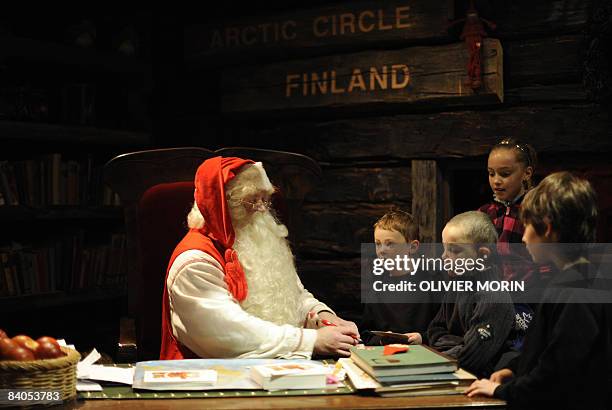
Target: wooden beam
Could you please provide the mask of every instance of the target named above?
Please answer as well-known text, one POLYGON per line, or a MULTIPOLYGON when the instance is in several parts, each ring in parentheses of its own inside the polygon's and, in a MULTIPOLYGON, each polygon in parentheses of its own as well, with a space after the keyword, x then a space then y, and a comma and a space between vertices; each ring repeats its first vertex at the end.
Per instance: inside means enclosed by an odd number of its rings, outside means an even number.
POLYGON ((475 91, 464 85, 467 74, 468 51, 463 43, 433 47, 415 47, 401 50, 368 52, 297 61, 246 69, 227 70, 223 73, 222 90, 222 111, 227 112, 272 112, 276 111, 337 108, 363 106, 399 105, 444 107, 462 105, 496 104, 503 101, 503 88, 502 49, 498 40, 485 39, 483 43, 482 60, 483 87, 475 91))
POLYGON ((441 180, 441 173, 435 160, 413 160, 411 168, 412 170, 412 193, 413 197, 412 206, 412 213, 419 226, 420 232, 420 240, 425 243, 439 242, 442 227, 441 208, 441 196, 440 192, 441 180))
POLYGON ((224 65, 241 61, 252 61, 256 58, 297 55, 306 56, 333 50, 363 49, 381 45, 405 45, 434 39, 441 40, 447 38, 447 20, 452 8, 451 1, 410 0, 406 1, 392 0, 383 3, 375 1, 364 1, 348 4, 340 4, 308 10, 300 10, 289 13, 232 19, 226 21, 190 26, 185 31, 185 55, 188 62, 210 65, 224 65))
POLYGON ((583 83, 569 83, 571 84, 547 85, 531 85, 509 89, 506 91, 505 96, 506 103, 510 105, 515 105, 529 103, 537 103, 550 102, 554 103, 567 102, 583 102, 587 100, 587 93, 582 84, 583 83))
POLYGON ((409 166, 384 168, 380 167, 360 168, 351 167, 347 168, 324 168, 323 175, 323 180, 319 182, 318 188, 308 195, 306 199, 309 203, 318 202, 366 202, 373 203, 398 201, 403 202, 410 202, 412 196, 411 187, 411 175, 409 166))
MULTIPOLYGON (((505 65, 503 69, 505 81, 503 85, 504 91, 504 100, 511 104, 531 102, 573 101, 586 100, 586 93, 582 85, 583 67, 582 55, 585 45, 583 36, 572 34, 535 39, 515 39, 502 42, 505 65)), ((335 103, 334 108, 339 106, 335 103)))
MULTIPOLYGON (((402 1, 397 0, 383 2, 367 1, 339 4, 327 7, 276 14, 266 13, 268 17, 246 17, 193 25, 185 29, 185 56, 189 67, 205 69, 247 62, 261 61, 263 56, 270 62, 295 58, 379 48, 395 48, 418 44, 447 42, 457 40, 463 25, 458 24, 447 34, 448 19, 463 18, 449 1, 432 1, 424 0, 402 1), (352 14, 357 17, 355 33, 350 28, 350 17, 342 17, 346 24, 343 35, 336 26, 336 36, 330 31, 327 35, 315 36, 313 29, 314 19, 323 18, 318 24, 327 24, 330 30, 335 17, 337 27, 341 15, 352 14), (398 7, 408 7, 408 17, 411 27, 386 29, 392 22, 398 7), (369 11, 375 15, 369 22, 379 24, 366 32, 358 30, 360 14, 369 11), (380 29, 378 10, 382 10, 384 30, 380 29), (282 34, 284 22, 295 22, 285 26, 288 36, 282 34), (289 40, 282 37, 296 37, 289 40)), ((524 0, 493 0, 489 10, 482 9, 481 14, 497 23, 497 29, 490 32, 490 36, 504 40, 529 38, 582 32, 588 23, 592 1, 555 0, 536 2, 524 0)), ((369 28, 368 20, 371 16, 366 13, 362 18, 362 24, 369 28)))
POLYGON ((527 85, 556 84, 564 82, 581 82, 583 67, 583 54, 586 47, 583 35, 566 35, 525 40, 503 41, 506 81, 506 88, 523 87, 527 85))
POLYGON ((54 124, 13 121, 8 121, 2 120, 0 123, 0 141, 17 141, 22 142, 26 141, 34 143, 71 143, 76 144, 107 145, 111 146, 118 145, 129 147, 139 146, 140 147, 149 145, 151 142, 151 135, 147 133, 107 129, 103 129, 87 126, 58 125, 54 124))
MULTIPOLYGON (((517 104, 539 102, 586 101, 586 94, 582 82, 584 68, 581 56, 585 48, 583 35, 572 34, 528 40, 522 39, 502 40, 504 59, 504 102, 510 104, 517 104)), ((201 94, 220 93, 218 81, 219 72, 202 72, 198 77, 198 81, 190 82, 190 89, 195 94, 189 107, 190 114, 197 122, 203 115, 208 117, 210 108, 204 110, 199 102, 201 94)), ((355 112, 370 115, 375 113, 387 115, 391 113, 402 113, 405 109, 405 105, 397 104, 377 104, 377 107, 358 106, 354 105, 345 110, 348 115, 355 116, 355 112)), ((324 119, 337 117, 343 110, 334 106, 319 110, 285 111, 282 116, 292 117, 324 119)), ((231 119, 233 124, 242 118, 249 119, 248 132, 252 129, 253 121, 262 116, 248 116, 243 113, 227 113, 224 120, 231 119)), ((438 112, 446 107, 433 107, 438 112)))
POLYGON ((305 204, 303 208, 303 225, 310 228, 304 231, 298 252, 300 256, 308 257, 351 256, 355 257, 361 254, 361 243, 373 243, 373 224, 395 204, 403 209, 411 209, 409 204, 399 202, 395 203, 375 204, 351 202, 352 203, 334 204, 327 203, 315 204, 305 204))
POLYGON ((522 107, 485 111, 468 111, 358 118, 321 122, 302 122, 251 133, 251 138, 256 134, 260 144, 282 140, 308 141, 308 147, 304 151, 320 161, 351 160, 370 158, 385 158, 424 159, 450 157, 462 157, 484 155, 500 135, 510 135, 530 141, 538 152, 592 152, 612 152, 612 114, 604 107, 594 104, 563 104, 522 107))
POLYGON ((491 0, 492 9, 491 18, 497 24, 497 28, 493 33, 494 37, 504 38, 523 38, 531 36, 546 35, 566 33, 577 33, 583 30, 589 21, 589 15, 592 1, 557 0, 545 1, 519 0, 491 0))

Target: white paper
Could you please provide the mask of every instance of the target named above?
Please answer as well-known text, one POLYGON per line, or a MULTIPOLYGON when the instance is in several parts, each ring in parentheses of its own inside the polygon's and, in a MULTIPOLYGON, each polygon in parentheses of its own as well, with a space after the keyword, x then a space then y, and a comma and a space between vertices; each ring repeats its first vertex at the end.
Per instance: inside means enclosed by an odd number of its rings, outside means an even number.
POLYGON ((76 390, 81 392, 86 391, 84 392, 91 391, 103 391, 103 389, 101 385, 95 382, 87 380, 77 380, 76 386, 76 390))
POLYGON ((81 379, 85 379, 89 378, 90 368, 93 364, 101 358, 101 356, 98 351, 94 348, 88 355, 88 356, 81 360, 77 365, 77 378, 81 379))
POLYGON ((131 385, 133 384, 134 367, 124 368, 111 366, 95 365, 90 365, 88 369, 88 374, 85 378, 91 380, 96 380, 114 382, 131 385))
POLYGON ((58 344, 63 347, 72 348, 70 349, 76 350, 76 349, 75 345, 69 344, 66 343, 65 339, 57 339, 58 344))

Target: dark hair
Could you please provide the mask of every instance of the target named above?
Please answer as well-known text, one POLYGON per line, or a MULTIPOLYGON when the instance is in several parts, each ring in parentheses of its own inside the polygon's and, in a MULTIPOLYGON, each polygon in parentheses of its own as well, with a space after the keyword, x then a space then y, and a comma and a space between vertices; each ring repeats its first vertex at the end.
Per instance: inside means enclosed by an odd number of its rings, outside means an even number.
POLYGON ((394 230, 400 233, 407 242, 419 239, 419 227, 411 214, 395 207, 384 215, 374 224, 374 228, 377 228, 387 230, 394 230))
POLYGON ((550 223, 552 227, 559 235, 559 243, 590 243, 595 241, 596 235, 596 223, 597 215, 596 194, 589 182, 564 171, 551 174, 542 180, 534 189, 527 193, 521 205, 521 219, 524 224, 531 224, 539 235, 543 235, 546 229, 546 222, 550 223))
MULTIPOLYGON (((512 137, 504 137, 490 149, 490 154, 491 153, 499 149, 508 149, 514 151, 518 162, 522 163, 526 167, 532 167, 532 174, 535 173, 537 162, 537 154, 534 148, 530 145, 512 137)), ((533 183, 530 177, 525 183, 525 189, 528 190, 533 187, 533 183)))

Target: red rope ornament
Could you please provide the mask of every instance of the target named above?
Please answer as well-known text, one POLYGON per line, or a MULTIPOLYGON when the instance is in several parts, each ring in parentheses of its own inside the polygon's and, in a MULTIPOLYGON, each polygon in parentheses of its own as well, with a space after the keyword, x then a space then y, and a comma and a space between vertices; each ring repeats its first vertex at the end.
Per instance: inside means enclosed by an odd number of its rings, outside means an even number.
POLYGON ((247 298, 248 290, 245 274, 239 261, 237 253, 234 249, 229 248, 225 250, 224 258, 226 263, 225 268, 225 280, 231 294, 240 302, 247 298))
POLYGON ((469 54, 467 69, 467 77, 463 84, 475 90, 482 86, 481 51, 483 38, 488 36, 483 22, 492 30, 496 29, 496 24, 480 17, 472 1, 470 1, 470 5, 465 18, 457 20, 451 23, 449 27, 457 24, 465 20, 465 23, 460 38, 464 40, 469 54))

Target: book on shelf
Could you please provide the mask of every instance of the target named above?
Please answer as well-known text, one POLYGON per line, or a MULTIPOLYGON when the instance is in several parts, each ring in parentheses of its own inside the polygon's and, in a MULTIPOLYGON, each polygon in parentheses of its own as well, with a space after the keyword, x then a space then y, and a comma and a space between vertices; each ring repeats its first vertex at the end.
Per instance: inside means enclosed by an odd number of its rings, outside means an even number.
POLYGON ((318 363, 281 363, 279 364, 269 364, 259 365, 251 367, 251 378, 264 389, 270 391, 290 389, 326 389, 327 379, 334 369, 318 363))
POLYGON ((18 192, 16 187, 16 183, 14 173, 13 165, 7 161, 0 161, 0 191, 2 194, 2 198, 4 205, 12 205, 14 206, 19 204, 18 192))
POLYGON ((369 374, 375 378, 386 376, 398 376, 413 375, 435 373, 446 373, 456 371, 458 368, 456 360, 448 356, 442 354, 424 345, 409 345, 408 350, 406 352, 389 355, 384 354, 384 346, 357 346, 351 348, 351 359, 360 367, 369 374))
POLYGON ((14 161, 0 160, 0 205, 14 206, 23 205, 32 207, 59 206, 71 205, 120 206, 119 196, 103 183, 102 170, 102 164, 98 163, 91 154, 83 156, 77 159, 64 159, 60 153, 51 153, 31 159, 14 161))
POLYGON ((109 233, 107 243, 89 244, 86 239, 86 232, 81 229, 75 232, 48 239, 48 243, 30 244, 13 243, 9 246, 0 247, 0 296, 18 296, 59 291, 78 291, 97 288, 122 289, 126 282, 127 263, 126 236, 122 233, 109 233))

